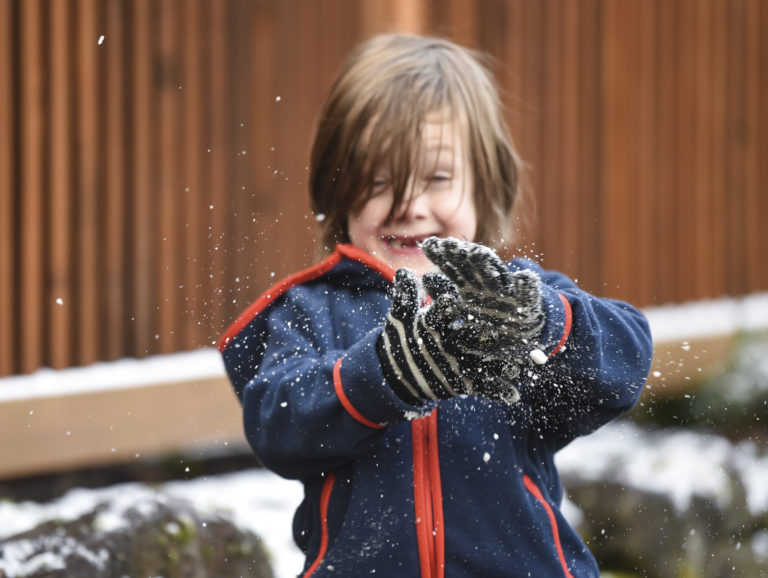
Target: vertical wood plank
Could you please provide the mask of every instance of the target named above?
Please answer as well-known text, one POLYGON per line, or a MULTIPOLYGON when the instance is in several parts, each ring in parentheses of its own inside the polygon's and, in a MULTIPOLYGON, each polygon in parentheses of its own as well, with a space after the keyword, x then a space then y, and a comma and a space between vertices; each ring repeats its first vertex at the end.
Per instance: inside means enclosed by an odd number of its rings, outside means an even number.
MULTIPOLYGON (((564 217, 561 193, 563 185, 563 87, 563 6, 561 0, 547 0, 541 3, 543 20, 543 38, 541 60, 543 66, 542 77, 543 81, 541 97, 542 116, 541 155, 535 170, 540 174, 540 188, 537 194, 541 204, 539 213, 542 230, 553 228, 563 233, 564 217)), ((571 254, 567 244, 560 235, 543 235, 540 245, 549 266, 570 272, 570 262, 571 254)), ((566 194, 573 194, 573 190, 569 189, 566 194)))
POLYGON ((50 256, 49 275, 50 281, 45 298, 48 303, 50 330, 46 332, 50 354, 48 363, 52 368, 68 367, 74 361, 73 341, 71 337, 75 309, 73 283, 73 200, 73 140, 71 79, 73 75, 71 64, 73 60, 70 49, 72 24, 70 10, 65 2, 50 3, 50 102, 50 172, 51 176, 49 210, 50 236, 47 250, 50 256))
POLYGON ((559 105, 560 111, 558 122, 559 130, 553 132, 553 137, 560 142, 560 159, 556 162, 562 169, 554 171, 560 174, 560 181, 553 193, 561 197, 559 222, 560 239, 557 245, 557 250, 564 268, 573 276, 583 277, 584 271, 584 263, 595 257, 586 254, 583 238, 585 228, 576 217, 585 202, 581 176, 582 168, 580 151, 588 145, 580 113, 582 105, 581 79, 583 72, 583 55, 580 49, 580 16, 582 9, 579 4, 566 1, 555 8, 561 15, 560 30, 554 33, 562 38, 556 65, 562 88, 551 87, 562 95, 559 105))
POLYGON ((183 217, 182 259, 183 273, 182 289, 178 292, 183 306, 180 346, 184 349, 189 349, 205 344, 207 338, 201 330, 202 297, 200 279, 204 273, 203 268, 205 231, 201 219, 204 209, 203 187, 201 166, 206 159, 203 155, 204 89, 202 78, 202 52, 206 45, 201 39, 205 39, 200 0, 191 0, 183 4, 183 66, 181 99, 183 111, 182 137, 183 158, 181 178, 183 189, 181 213, 183 217))
POLYGON ((633 251, 627 231, 631 227, 630 204, 629 199, 634 192, 632 160, 630 156, 630 143, 634 143, 635 133, 633 86, 630 74, 634 66, 632 48, 637 42, 635 23, 635 4, 628 2, 617 3, 608 1, 603 4, 602 58, 603 76, 602 86, 603 118, 601 130, 602 146, 602 161, 601 214, 599 223, 602 233, 602 246, 611 250, 604 254, 602 277, 608 284, 606 292, 614 296, 619 289, 623 294, 629 294, 633 251))
POLYGON ((695 40, 693 27, 686 24, 695 21, 696 0, 680 0, 677 34, 679 38, 678 53, 679 64, 677 81, 678 93, 676 128, 679 137, 677 151, 676 184, 673 194, 675 205, 675 231, 677 235, 676 243, 678 260, 676 269, 675 292, 677 296, 688 294, 693 298, 700 298, 704 296, 697 280, 694 262, 685 252, 690 250, 695 233, 691 209, 696 201, 693 185, 693 176, 695 171, 694 148, 695 116, 691 103, 695 101, 696 92, 694 71, 695 51, 695 40))
POLYGON ((522 2, 522 16, 521 20, 522 32, 516 47, 523 50, 523 58, 521 71, 522 101, 525 107, 522 129, 519 142, 524 159, 532 169, 529 173, 529 181, 533 198, 533 222, 531 228, 531 234, 525 247, 521 248, 527 257, 541 261, 539 245, 545 245, 541 210, 544 202, 542 195, 542 179, 543 143, 542 106, 544 86, 544 78, 541 61, 544 56, 546 39, 544 35, 543 3, 522 2))
POLYGON ((728 147, 726 153, 726 192, 728 199, 726 210, 727 252, 735 258, 728 261, 725 268, 726 290, 731 294, 745 294, 748 290, 745 282, 746 270, 738 256, 745 254, 745 158, 748 135, 746 112, 746 90, 745 47, 746 19, 745 0, 734 0, 728 3, 727 24, 728 22, 727 71, 726 81, 728 86, 727 103, 728 147))
POLYGON ((140 357, 146 355, 152 349, 155 310, 153 289, 155 277, 154 246, 151 233, 154 229, 152 203, 154 189, 153 166, 157 156, 155 130, 152 54, 154 17, 150 8, 150 0, 135 0, 131 3, 132 13, 132 40, 130 44, 132 53, 132 104, 130 113, 132 120, 132 180, 131 207, 133 226, 131 232, 131 295, 130 314, 132 330, 132 353, 140 357))
MULTIPOLYGON (((701 269, 708 272, 704 296, 717 297, 727 294, 726 266, 729 260, 727 237, 729 233, 723 222, 723 216, 727 213, 726 202, 728 197, 725 167, 726 151, 728 147, 727 110, 727 67, 727 40, 730 33, 727 27, 727 17, 728 3, 710 1, 707 6, 700 7, 698 12, 710 12, 710 35, 701 40, 711 46, 709 75, 702 87, 710 96, 706 117, 697 120, 700 126, 709 126, 709 135, 702 134, 697 140, 711 151, 707 164, 698 165, 696 174, 705 175, 706 183, 701 183, 707 192, 705 199, 709 212, 701 217, 701 229, 697 240, 702 242, 697 251, 701 269)), ((746 263, 739 259, 741 266, 746 263)))
POLYGON ((99 211, 99 152, 102 146, 98 137, 100 102, 98 76, 98 40, 101 34, 98 29, 97 20, 98 3, 94 0, 79 0, 77 5, 78 29, 78 109, 77 113, 79 141, 78 154, 78 220, 77 224, 78 236, 78 332, 77 336, 78 364, 85 365, 101 359, 100 295, 99 288, 100 271, 98 256, 100 241, 98 233, 99 211))
POLYGON ((215 1, 210 5, 211 47, 210 109, 211 132, 209 145, 210 181, 209 186, 210 194, 208 250, 209 266, 209 322, 219 335, 231 318, 224 313, 225 309, 223 298, 226 257, 222 245, 222 240, 227 228, 227 212, 228 208, 227 195, 230 185, 225 157, 228 134, 228 109, 227 92, 230 80, 228 71, 227 34, 227 11, 225 3, 215 1))
POLYGON ((19 145, 15 135, 16 88, 19 84, 13 64, 17 45, 12 31, 19 28, 14 16, 12 0, 0 0, 0 320, 0 376, 10 375, 15 372, 17 365, 18 342, 16 306, 19 293, 15 280, 18 278, 16 264, 17 235, 16 190, 18 160, 15 155, 19 145))
POLYGON ((679 24, 679 4, 674 2, 660 2, 657 23, 659 43, 656 81, 658 86, 659 102, 657 119, 659 130, 655 157, 654 161, 657 168, 657 190, 658 200, 655 233, 660 258, 657 267, 660 278, 654 300, 660 303, 667 303, 680 297, 676 285, 681 249, 677 232, 679 205, 676 200, 678 195, 677 188, 678 161, 680 134, 678 128, 679 91, 678 79, 680 63, 679 52, 680 37, 677 31, 679 24))
MULTIPOLYGON (((747 147, 745 153, 745 206, 744 211, 746 218, 744 229, 744 255, 755 255, 759 250, 761 239, 761 228, 768 212, 761 212, 759 166, 761 161, 760 150, 760 140, 766 136, 760 132, 761 98, 763 103, 768 96, 760 93, 761 74, 760 63, 760 45, 761 39, 760 18, 760 0, 749 0, 746 7, 746 29, 744 35, 746 46, 745 66, 746 70, 746 109, 747 147)), ((759 268, 746 266, 745 271, 745 286, 748 291, 761 286, 759 268)), ((762 104, 764 115, 768 109, 768 105, 762 104)))
MULTIPOLYGON (((495 39, 485 34, 478 33, 478 27, 480 18, 484 24, 489 20, 488 15, 492 14, 498 17, 503 17, 506 11, 508 2, 487 1, 483 3, 482 9, 486 17, 478 17, 479 10, 476 2, 467 0, 447 0, 443 3, 446 19, 442 29, 447 36, 461 45, 473 47, 481 43, 489 49, 494 54, 501 54, 493 50, 495 39)), ((488 31, 489 27, 485 26, 483 30, 488 31)), ((495 31, 500 30, 497 25, 495 31)))
MULTIPOLYGON (((383 33, 392 33, 396 32, 418 34, 424 33, 426 27, 427 13, 426 0, 368 0, 361 3, 361 24, 363 37, 383 33)), ((310 7, 305 4, 301 4, 304 11, 310 7)), ((313 4, 313 8, 317 6, 313 4)))
POLYGON ((692 283, 705 294, 713 289, 713 280, 710 276, 712 268, 708 267, 711 256, 711 239, 714 232, 709 230, 711 225, 712 195, 711 171, 713 146, 712 123, 712 87, 710 83, 712 76, 712 39, 711 2, 701 2, 693 12, 690 26, 693 32, 694 49, 691 54, 692 60, 688 65, 693 71, 695 87, 693 94, 692 108, 694 114, 692 127, 695 132, 691 134, 690 143, 694 168, 690 176, 693 184, 694 201, 690 206, 692 234, 691 245, 706 249, 695 252, 692 257, 694 276, 692 283))
POLYGON ((152 237, 158 245, 159 262, 158 305, 159 351, 174 351, 178 342, 175 330, 179 321, 176 279, 177 268, 179 264, 177 246, 179 239, 179 224, 176 216, 181 213, 178 204, 178 135, 179 125, 177 113, 179 79, 178 74, 178 30, 176 16, 178 5, 174 0, 162 0, 160 4, 158 53, 159 65, 159 117, 158 134, 162 169, 158 174, 159 189, 156 208, 159 213, 158 229, 152 232, 152 237))
MULTIPOLYGON (((525 165, 521 179, 521 192, 516 202, 512 217, 513 231, 513 238, 509 240, 513 252, 505 256, 509 258, 518 255, 526 244, 535 239, 536 201, 531 179, 531 169, 525 137, 528 123, 535 122, 530 112, 531 103, 524 98, 524 74, 526 58, 524 7, 524 0, 512 0, 503 4, 506 8, 506 15, 501 21, 506 34, 502 34, 498 50, 493 53, 500 61, 498 75, 502 100, 506 108, 506 117, 513 141, 525 165)), ((485 12, 478 10, 478 21, 482 23, 482 28, 478 28, 478 34, 484 34, 483 30, 493 27, 485 16, 485 12)))
POLYGON ((33 371, 42 365, 44 357, 43 314, 44 307, 42 290, 43 264, 43 241, 44 159, 44 134, 43 53, 44 47, 42 7, 39 1, 33 0, 21 4, 21 84, 20 195, 21 214, 20 255, 21 282, 20 303, 21 323, 19 335, 22 344, 20 370, 25 373, 33 371))
POLYGON ((630 226, 624 234, 628 236, 628 244, 634 248, 635 259, 631 258, 632 252, 626 257, 633 262, 631 269, 631 300, 636 303, 647 303, 653 300, 656 276, 645 272, 654 271, 657 262, 654 250, 655 239, 650 235, 653 229, 658 185, 654 157, 657 140, 657 100, 655 78, 655 68, 660 57, 657 53, 658 40, 655 28, 657 4, 654 0, 640 0, 637 4, 638 43, 634 46, 637 69, 634 81, 636 86, 633 92, 636 115, 636 141, 628 144, 631 151, 634 146, 635 168, 632 180, 634 189, 631 195, 632 212, 628 216, 630 226))
POLYGON ((602 245, 599 230, 599 174, 601 147, 601 112, 602 106, 600 85, 601 23, 600 0, 584 0, 580 5, 578 28, 578 38, 580 55, 578 72, 579 108, 573 111, 579 118, 575 145, 579 168, 579 197, 576 201, 579 208, 569 215, 579 229, 580 242, 578 249, 581 253, 578 275, 584 288, 596 293, 602 293, 601 263, 599 257, 602 245))
POLYGON ((127 139, 125 116, 127 102, 124 69, 125 55, 125 4, 116 0, 110 0, 105 4, 106 11, 105 38, 102 45, 102 56, 106 61, 106 105, 105 132, 106 156, 104 197, 105 211, 105 231, 104 240, 105 262, 103 267, 105 276, 100 289, 105 292, 105 313, 102 319, 108 328, 104 335, 104 356, 111 361, 125 355, 126 347, 125 281, 126 256, 125 252, 126 230, 126 147, 127 139))

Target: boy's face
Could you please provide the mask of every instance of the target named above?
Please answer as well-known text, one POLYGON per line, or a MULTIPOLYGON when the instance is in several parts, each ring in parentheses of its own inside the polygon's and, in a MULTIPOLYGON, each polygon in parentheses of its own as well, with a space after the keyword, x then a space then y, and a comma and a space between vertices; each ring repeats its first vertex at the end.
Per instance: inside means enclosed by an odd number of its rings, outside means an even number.
POLYGON ((407 192, 402 206, 396 208, 393 218, 387 222, 393 199, 393 191, 387 174, 376 174, 374 194, 360 209, 351 211, 348 220, 348 231, 351 242, 385 262, 395 269, 406 267, 420 275, 436 268, 417 245, 429 236, 452 237, 473 241, 476 233, 477 219, 471 170, 468 165, 461 131, 455 122, 443 120, 442 115, 431 115, 425 124, 419 160, 415 174, 410 175, 407 192))

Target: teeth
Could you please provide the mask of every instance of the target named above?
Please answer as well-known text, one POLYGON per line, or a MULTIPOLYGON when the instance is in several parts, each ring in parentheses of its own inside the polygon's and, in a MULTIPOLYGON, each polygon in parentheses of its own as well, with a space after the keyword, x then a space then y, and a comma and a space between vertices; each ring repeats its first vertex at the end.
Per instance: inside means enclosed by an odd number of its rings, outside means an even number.
POLYGON ((391 248, 398 249, 402 249, 413 248, 418 246, 418 242, 413 238, 404 238, 390 237, 386 239, 388 244, 391 248))

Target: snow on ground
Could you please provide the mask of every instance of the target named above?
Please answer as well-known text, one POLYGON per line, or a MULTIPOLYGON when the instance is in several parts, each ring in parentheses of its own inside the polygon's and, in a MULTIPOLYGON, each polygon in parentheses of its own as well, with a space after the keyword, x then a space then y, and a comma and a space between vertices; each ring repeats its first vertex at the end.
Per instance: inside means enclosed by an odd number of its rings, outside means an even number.
POLYGON ((686 510, 695 496, 713 500, 721 508, 728 507, 732 498, 732 475, 740 478, 747 494, 747 505, 751 514, 757 516, 768 510, 768 455, 760 455, 754 444, 747 442, 735 444, 720 436, 687 430, 649 431, 629 422, 620 421, 603 427, 593 434, 578 439, 556 454, 556 465, 563 476, 571 475, 586 480, 614 480, 626 486, 668 496, 679 512, 686 510))
MULTIPOLYGON (((572 443, 559 453, 556 460, 561 473, 589 480, 611 479, 632 487, 667 495, 679 511, 686 510, 694 495, 711 499, 721 507, 728 508, 732 496, 728 473, 739 476, 744 484, 750 512, 756 516, 768 509, 768 455, 760 455, 752 443, 734 444, 719 436, 695 434, 689 431, 650 432, 628 422, 616 422, 572 443)), ((292 541, 291 526, 293 513, 302 498, 302 484, 283 479, 265 470, 252 469, 236 473, 165 483, 157 488, 174 496, 190 500, 201 511, 226 510, 237 525, 250 530, 263 538, 272 557, 276 578, 288 578, 298 574, 303 564, 303 556, 292 541)), ((156 490, 140 483, 127 483, 99 489, 76 488, 48 504, 0 502, 0 539, 30 529, 43 520, 54 518, 65 520, 73 519, 93 509, 95 502, 110 499, 113 507, 98 518, 97 525, 105 529, 120 527, 124 511, 142 501, 140 496, 156 490)), ((566 501, 564 511, 574 524, 582 512, 566 501)), ((10 570, 14 560, 0 560, 0 570, 10 570)))
MULTIPOLYGON (((288 578, 298 575, 303 565, 303 555, 293 542, 291 532, 292 516, 302 497, 301 483, 285 480, 265 470, 253 469, 240 472, 184 481, 172 481, 157 487, 171 495, 189 500, 201 511, 226 510, 239 527, 251 530, 263 539, 271 555, 276 578, 288 578)), ((72 489, 61 497, 46 504, 31 502, 14 503, 0 500, 0 541, 10 536, 33 528, 42 521, 52 519, 69 520, 74 519, 92 510, 97 502, 108 499, 111 503, 111 509, 99 515, 95 524, 104 530, 115 529, 124 523, 123 512, 143 502, 142 497, 155 492, 154 488, 138 483, 126 483, 98 489, 80 488, 72 489)), ((5 571, 9 576, 21 574, 20 560, 0 559, 0 571, 5 571)))

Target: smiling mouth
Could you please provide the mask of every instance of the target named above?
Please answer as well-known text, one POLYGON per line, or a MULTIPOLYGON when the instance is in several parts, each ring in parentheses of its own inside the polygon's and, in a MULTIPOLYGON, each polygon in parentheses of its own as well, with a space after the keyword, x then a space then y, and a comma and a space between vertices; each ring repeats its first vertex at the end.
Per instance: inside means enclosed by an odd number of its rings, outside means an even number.
POLYGON ((386 236, 382 238, 390 248, 397 250, 420 250, 420 244, 430 235, 424 235, 420 236, 386 236))

